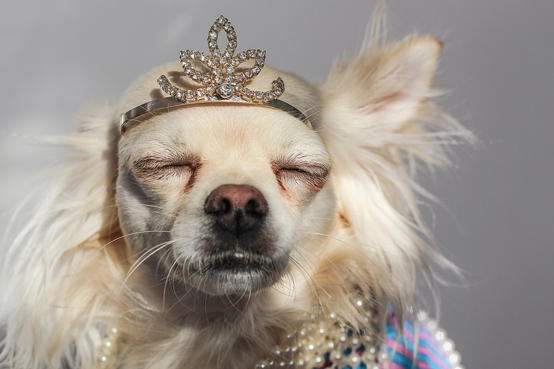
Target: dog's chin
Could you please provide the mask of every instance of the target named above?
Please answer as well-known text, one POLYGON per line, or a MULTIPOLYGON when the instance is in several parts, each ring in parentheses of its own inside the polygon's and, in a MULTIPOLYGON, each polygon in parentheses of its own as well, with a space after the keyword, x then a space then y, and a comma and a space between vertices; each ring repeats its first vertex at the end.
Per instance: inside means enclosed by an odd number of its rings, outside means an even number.
POLYGON ((245 296, 272 286, 279 281, 287 268, 289 259, 288 254, 277 258, 273 258, 242 252, 233 251, 207 257, 204 258, 200 264, 191 266, 191 273, 187 277, 186 283, 210 295, 245 296))

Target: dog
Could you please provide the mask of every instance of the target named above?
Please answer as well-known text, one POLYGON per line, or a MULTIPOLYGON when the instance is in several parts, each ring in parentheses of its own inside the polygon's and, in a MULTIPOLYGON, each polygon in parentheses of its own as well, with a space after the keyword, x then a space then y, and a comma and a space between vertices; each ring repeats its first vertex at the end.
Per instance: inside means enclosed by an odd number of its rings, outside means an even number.
POLYGON ((265 53, 255 49, 234 63, 215 62, 211 84, 225 66, 247 80, 239 102, 227 100, 224 82, 204 88, 200 79, 214 56, 234 58, 235 33, 229 21, 221 16, 210 30, 212 59, 200 53, 182 52, 180 63, 164 64, 141 77, 128 89, 119 105, 96 106, 81 121, 76 135, 60 139, 76 153, 62 168, 41 202, 35 216, 14 243, 10 264, 26 278, 20 302, 8 321, 0 362, 10 368, 199 368, 342 367, 341 360, 352 367, 365 360, 367 367, 385 367, 395 354, 386 350, 385 324, 394 317, 398 333, 408 324, 418 325, 416 283, 418 272, 432 279, 432 265, 449 263, 432 247, 418 210, 418 197, 426 192, 414 180, 419 167, 445 167, 449 163, 446 153, 450 143, 470 139, 470 133, 431 102, 441 42, 432 37, 412 35, 395 44, 385 44, 373 35, 355 58, 336 64, 324 84, 315 87, 296 75, 265 66, 265 53), (359 355, 342 350, 341 341, 356 345, 366 337, 359 355), (222 56, 216 40, 222 30, 228 35, 227 54, 222 56), (162 100, 168 104, 161 109, 141 104, 162 100), (124 115, 141 107, 147 114, 124 115), (273 100, 282 102, 281 107, 269 104, 273 100), (331 331, 340 339, 333 343, 331 331))

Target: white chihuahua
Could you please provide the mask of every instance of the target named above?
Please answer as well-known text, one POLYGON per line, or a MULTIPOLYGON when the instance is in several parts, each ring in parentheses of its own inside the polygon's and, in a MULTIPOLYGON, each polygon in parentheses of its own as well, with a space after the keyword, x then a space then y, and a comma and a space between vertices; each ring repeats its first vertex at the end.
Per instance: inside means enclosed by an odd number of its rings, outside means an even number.
POLYGON ((393 315, 400 330, 417 316, 415 289, 417 272, 429 273, 432 261, 445 262, 437 251, 428 246, 417 208, 416 194, 422 192, 413 179, 418 165, 439 166, 446 165, 445 144, 472 136, 430 102, 441 43, 431 37, 412 36, 394 45, 382 45, 375 36, 352 61, 336 65, 324 85, 315 88, 297 76, 264 66, 265 52, 254 50, 236 54, 236 33, 227 19, 220 17, 207 36, 211 54, 183 51, 180 63, 167 64, 148 73, 131 86, 118 106, 98 106, 82 120, 77 135, 64 139, 76 152, 42 202, 33 220, 15 241, 12 263, 26 278, 21 301, 9 320, 0 362, 11 368, 211 368, 232 369, 282 367, 294 368, 387 367, 395 354, 387 349, 386 325, 393 315), (227 49, 221 53, 216 43, 221 30, 227 34, 227 49))

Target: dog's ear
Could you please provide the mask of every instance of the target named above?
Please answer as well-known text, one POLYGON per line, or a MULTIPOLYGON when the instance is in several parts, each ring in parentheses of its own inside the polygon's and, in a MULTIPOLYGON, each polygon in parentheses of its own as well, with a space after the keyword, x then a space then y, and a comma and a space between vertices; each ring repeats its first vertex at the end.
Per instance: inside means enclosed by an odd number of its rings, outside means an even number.
POLYGON ((363 49, 358 56, 348 63, 335 65, 322 89, 324 104, 323 114, 325 125, 322 130, 327 141, 334 146, 343 144, 345 139, 349 141, 348 146, 352 146, 350 140, 360 136, 364 141, 363 145, 377 148, 385 146, 390 143, 390 135, 410 131, 405 133, 419 133, 421 129, 411 132, 416 127, 411 123, 421 117, 428 98, 432 93, 433 80, 442 43, 431 37, 416 37, 412 36, 394 45, 385 47, 369 46, 363 49))
POLYGON ((9 318, 3 346, 0 350, 0 361, 8 359, 18 363, 18 367, 33 368, 70 366, 75 367, 94 367, 95 344, 101 336, 101 320, 109 314, 108 307, 113 301, 111 291, 117 291, 125 274, 122 261, 128 257, 125 243, 122 239, 114 199, 117 157, 116 153, 119 134, 115 120, 115 108, 106 104, 94 107, 81 121, 78 134, 68 137, 45 139, 50 142, 70 149, 72 157, 53 172, 53 177, 44 181, 44 187, 40 195, 32 199, 36 204, 35 214, 27 225, 15 239, 7 259, 12 277, 19 276, 23 279, 25 288, 21 293, 19 304, 9 318))
POLYGON ((374 279, 390 297, 397 295, 409 298, 413 290, 417 266, 422 267, 431 252, 420 236, 424 228, 419 219, 416 194, 420 190, 413 178, 419 163, 428 166, 446 164, 445 144, 453 142, 454 137, 471 137, 464 128, 433 105, 428 99, 434 95, 433 82, 442 43, 433 38, 412 36, 394 45, 379 46, 375 43, 365 48, 351 62, 336 64, 328 79, 321 88, 323 103, 319 131, 327 146, 334 163, 332 176, 336 191, 341 219, 352 227, 360 247, 375 262, 374 279))

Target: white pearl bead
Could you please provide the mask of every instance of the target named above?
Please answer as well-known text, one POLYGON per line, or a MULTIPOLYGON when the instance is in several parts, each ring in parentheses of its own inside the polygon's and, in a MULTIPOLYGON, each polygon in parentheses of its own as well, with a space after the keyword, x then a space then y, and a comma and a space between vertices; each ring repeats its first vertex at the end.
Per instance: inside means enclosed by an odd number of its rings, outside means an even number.
POLYGON ((456 352, 451 353, 449 357, 450 362, 454 364, 455 364, 459 363, 460 359, 460 355, 459 353, 455 351, 456 352))
POLYGON ((349 356, 348 360, 348 364, 349 362, 350 366, 354 368, 355 367, 360 363, 360 357, 354 353, 353 353, 349 356))
POLYGON ((435 337, 439 342, 444 340, 445 338, 445 332, 441 329, 440 329, 435 333, 435 337))
POLYGON ((264 360, 260 361, 260 362, 256 364, 255 368, 258 369, 266 369, 268 368, 267 361, 264 360))
POLYGON ((331 360, 341 360, 343 356, 341 352, 337 350, 335 350, 331 352, 330 356, 331 360))
POLYGON ((453 341, 448 339, 443 343, 443 349, 446 351, 450 351, 454 350, 455 346, 453 341))
POLYGON ((363 357, 366 362, 366 363, 370 363, 374 361, 375 359, 375 355, 371 353, 364 353, 364 355, 363 357))

